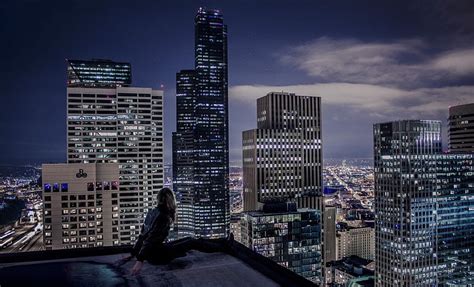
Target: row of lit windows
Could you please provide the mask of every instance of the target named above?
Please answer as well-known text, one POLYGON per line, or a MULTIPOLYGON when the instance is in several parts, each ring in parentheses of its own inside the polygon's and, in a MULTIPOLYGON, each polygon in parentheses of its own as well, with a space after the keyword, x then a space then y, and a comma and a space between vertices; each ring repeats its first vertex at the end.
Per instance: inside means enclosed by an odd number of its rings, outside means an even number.
MULTIPOLYGON (((87 191, 102 190, 118 190, 119 185, 117 181, 111 181, 113 182, 105 181, 99 181, 94 184, 93 182, 88 182, 87 185, 87 191)), ((49 183, 45 183, 44 186, 44 192, 68 192, 69 188, 67 183, 60 183, 62 184, 56 183, 51 184, 49 183)))

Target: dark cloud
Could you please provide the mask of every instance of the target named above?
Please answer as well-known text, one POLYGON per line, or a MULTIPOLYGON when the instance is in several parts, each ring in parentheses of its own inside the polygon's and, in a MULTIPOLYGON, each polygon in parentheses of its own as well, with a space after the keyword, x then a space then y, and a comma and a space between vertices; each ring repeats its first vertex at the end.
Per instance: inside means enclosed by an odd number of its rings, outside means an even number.
POLYGON ((326 37, 322 37, 311 42, 286 49, 276 55, 281 63, 301 70, 321 81, 328 82, 339 82, 381 84, 399 87, 418 87, 426 85, 430 86, 442 80, 446 83, 448 81, 470 76, 474 73, 474 46, 458 50, 447 50, 435 53, 429 52, 430 45, 421 39, 399 40, 387 42, 365 42, 355 39, 334 39, 326 37))
POLYGON ((144 1, 107 0, 101 1, 72 1, 6 0, 0 2, 0 25, 2 65, 0 77, 3 105, 0 114, 0 163, 39 161, 63 161, 66 153, 65 88, 65 58, 104 58, 132 62, 134 86, 159 88, 162 83, 165 87, 165 153, 167 162, 171 160, 171 133, 175 128, 175 74, 178 70, 193 67, 193 21, 195 12, 199 6, 222 8, 229 31, 230 138, 231 161, 241 161, 241 131, 256 127, 255 98, 274 90, 321 96, 323 100, 324 150, 326 157, 356 157, 372 155, 371 130, 373 122, 403 118, 424 117, 445 120, 448 105, 472 101, 474 29, 473 1, 329 1, 251 0, 229 1, 214 0, 144 1))

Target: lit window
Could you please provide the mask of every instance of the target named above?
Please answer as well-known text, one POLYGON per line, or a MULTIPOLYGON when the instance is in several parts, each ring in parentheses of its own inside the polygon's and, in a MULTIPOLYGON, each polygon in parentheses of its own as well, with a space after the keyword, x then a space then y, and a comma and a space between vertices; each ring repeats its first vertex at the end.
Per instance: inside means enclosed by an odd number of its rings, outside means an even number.
POLYGON ((45 183, 47 184, 44 184, 44 192, 51 192, 51 185, 49 183, 45 183))

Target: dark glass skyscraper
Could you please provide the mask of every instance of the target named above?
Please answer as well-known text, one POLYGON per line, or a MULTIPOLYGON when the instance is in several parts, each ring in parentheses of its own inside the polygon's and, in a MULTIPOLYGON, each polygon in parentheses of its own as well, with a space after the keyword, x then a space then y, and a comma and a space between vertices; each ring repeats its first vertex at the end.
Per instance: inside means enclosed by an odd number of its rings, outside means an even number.
POLYGON ((194 135, 195 119, 194 110, 196 102, 196 74, 194 70, 182 70, 176 74, 176 100, 177 130, 173 135, 172 146, 173 144, 173 184, 179 206, 178 211, 178 219, 175 225, 175 234, 179 237, 194 236, 194 135))
POLYGON ((435 155, 441 153, 441 123, 436 121, 408 120, 384 123, 374 125, 374 148, 375 204, 376 223, 375 238, 376 286, 436 286, 437 259, 436 254, 436 204, 433 193, 436 188, 435 181, 436 176, 435 155))
POLYGON ((190 235, 198 237, 206 237, 210 238, 223 237, 228 234, 230 221, 229 204, 228 173, 228 93, 227 70, 227 29, 223 22, 223 15, 217 10, 210 10, 199 8, 195 18, 195 70, 185 70, 177 73, 177 131, 173 136, 173 179, 178 201, 178 218, 176 226, 178 233, 178 237, 190 235))
POLYGON ((375 199, 376 227, 376 286, 472 286, 474 282, 473 270, 474 262, 474 155, 469 153, 447 154, 441 152, 441 126, 439 121, 410 120, 378 124, 374 126, 375 199))
POLYGON ((438 282, 439 286, 474 286, 474 154, 441 154, 436 157, 437 174, 436 178, 437 186, 435 194, 437 206, 436 212, 437 218, 437 232, 438 282))
POLYGON ((67 87, 87 87, 104 88, 123 87, 127 87, 131 85, 131 67, 130 63, 115 62, 110 60, 67 60, 67 87))

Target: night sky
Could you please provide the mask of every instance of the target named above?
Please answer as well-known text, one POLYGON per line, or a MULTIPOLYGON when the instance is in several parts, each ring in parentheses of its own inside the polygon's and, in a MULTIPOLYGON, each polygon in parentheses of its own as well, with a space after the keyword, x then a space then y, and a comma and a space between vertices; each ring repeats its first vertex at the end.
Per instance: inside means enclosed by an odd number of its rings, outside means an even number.
POLYGON ((449 105, 474 102, 474 1, 257 1, 158 1, 42 1, 2 0, 0 4, 1 59, 0 164, 15 164, 53 162, 64 162, 66 158, 66 58, 75 59, 99 58, 131 62, 134 86, 159 88, 164 84, 165 100, 165 161, 171 161, 171 134, 175 129, 175 72, 194 67, 194 16, 199 6, 222 9, 228 27, 229 39, 230 152, 232 161, 241 161, 241 131, 256 127, 255 99, 271 91, 287 91, 299 94, 321 96, 323 105, 323 150, 326 158, 367 158, 372 156, 372 123, 401 119, 437 119, 446 121, 449 105))

